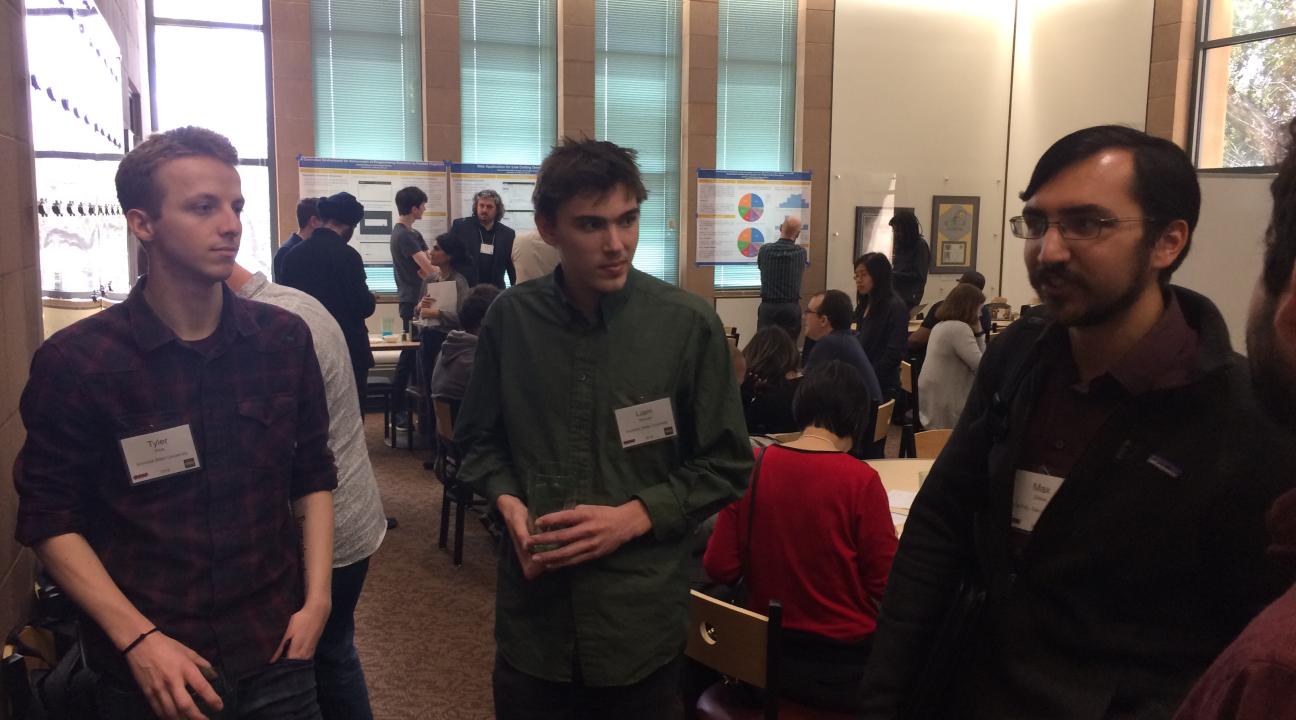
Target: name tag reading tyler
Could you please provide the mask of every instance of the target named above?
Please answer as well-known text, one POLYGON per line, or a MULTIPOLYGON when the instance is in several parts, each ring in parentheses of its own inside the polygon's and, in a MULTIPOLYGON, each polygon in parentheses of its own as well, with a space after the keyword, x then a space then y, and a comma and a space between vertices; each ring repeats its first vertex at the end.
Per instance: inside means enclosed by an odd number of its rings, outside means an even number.
POLYGON ((1064 478, 1019 470, 1015 474, 1013 499, 1012 528, 1032 533, 1039 518, 1064 481, 1064 478))
POLYGON ((674 437, 677 432, 670 397, 657 400, 616 410, 615 415, 623 448, 634 447, 674 437))
POLYGON ((484 255, 494 255, 494 245, 482 242, 480 246, 480 253, 484 255))
POLYGON ((185 424, 160 431, 145 433, 120 440, 132 486, 196 470, 201 467, 189 424, 185 424))

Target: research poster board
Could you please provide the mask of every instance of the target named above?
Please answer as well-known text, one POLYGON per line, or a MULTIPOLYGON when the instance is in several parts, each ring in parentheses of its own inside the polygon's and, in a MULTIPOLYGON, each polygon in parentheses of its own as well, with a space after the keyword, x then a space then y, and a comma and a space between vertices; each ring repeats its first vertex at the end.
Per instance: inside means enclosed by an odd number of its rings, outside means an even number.
POLYGON ((807 246, 810 230, 811 172, 732 171, 700 169, 698 173, 698 210, 696 218, 697 265, 740 265, 755 264, 761 245, 779 240, 779 227, 787 216, 798 216, 804 225, 797 243, 807 246))
POLYGON ((505 207, 505 216, 500 222, 515 230, 518 234, 535 229, 532 195, 540 166, 532 165, 454 163, 450 165, 450 175, 451 221, 473 214, 473 199, 477 192, 488 189, 496 191, 500 195, 505 207))
POLYGON ((396 192, 407 186, 418 186, 429 196, 423 219, 413 224, 428 242, 448 229, 446 185, 447 164, 440 162, 381 161, 315 158, 298 156, 300 197, 324 197, 340 192, 350 192, 365 208, 364 219, 350 240, 366 264, 391 264, 390 238, 392 230, 399 217, 395 203, 396 192))

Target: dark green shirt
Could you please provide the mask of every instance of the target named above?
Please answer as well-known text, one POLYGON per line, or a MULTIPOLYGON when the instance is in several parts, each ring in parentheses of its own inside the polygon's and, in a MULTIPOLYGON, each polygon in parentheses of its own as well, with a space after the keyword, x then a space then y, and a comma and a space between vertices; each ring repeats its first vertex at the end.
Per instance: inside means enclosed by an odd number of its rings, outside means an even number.
POLYGON ((538 474, 562 476, 576 503, 616 506, 637 498, 646 506, 653 530, 600 559, 525 581, 510 543, 499 562, 495 639, 504 658, 520 671, 549 681, 571 681, 575 662, 589 686, 620 686, 635 683, 680 654, 685 643, 689 542, 694 526, 739 496, 746 485, 752 458, 726 338, 717 315, 702 299, 633 269, 623 290, 603 297, 597 320, 591 323, 561 294, 562 269, 513 288, 495 300, 481 328, 472 376, 456 426, 456 439, 468 450, 459 476, 491 500, 508 493, 526 501, 528 482, 538 474), (622 449, 614 410, 670 397, 677 431, 673 439, 622 449))

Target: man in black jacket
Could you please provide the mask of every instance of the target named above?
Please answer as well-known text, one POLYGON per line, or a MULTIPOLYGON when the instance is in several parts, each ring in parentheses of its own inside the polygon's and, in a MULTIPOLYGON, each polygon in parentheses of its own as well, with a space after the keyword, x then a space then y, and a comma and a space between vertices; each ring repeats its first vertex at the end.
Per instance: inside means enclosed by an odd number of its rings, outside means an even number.
POLYGON ((480 283, 488 283, 504 290, 504 278, 507 273, 510 285, 516 284, 516 273, 512 259, 512 249, 516 231, 500 222, 506 213, 502 199, 494 190, 482 190, 474 196, 473 215, 453 221, 450 232, 463 240, 472 260, 467 278, 469 285, 474 286, 480 283))
POLYGON ((351 193, 342 192, 319 200, 317 208, 322 224, 309 238, 295 247, 284 259, 280 283, 307 293, 318 299, 337 321, 345 337, 352 364, 362 411, 366 391, 368 371, 374 364, 365 319, 374 313, 376 304, 375 297, 368 289, 362 258, 356 249, 348 244, 356 226, 363 220, 364 208, 351 193))
POLYGON ((1194 169, 1179 147, 1128 128, 1107 126, 1077 131, 1055 143, 1040 160, 1023 195, 1024 213, 1010 222, 1015 235, 1022 238, 1030 281, 1047 307, 1049 317, 1020 320, 989 347, 957 427, 912 506, 891 575, 862 691, 864 718, 1168 718, 1197 676, 1260 608, 1283 588, 1281 579, 1265 561, 1264 511, 1288 485, 1296 462, 1253 402, 1245 360, 1231 350, 1222 316, 1207 298, 1168 283, 1186 255, 1201 202, 1194 169), (955 602, 962 580, 970 577, 985 592, 984 603, 955 602), (949 630, 958 616, 974 629, 962 638, 949 630))

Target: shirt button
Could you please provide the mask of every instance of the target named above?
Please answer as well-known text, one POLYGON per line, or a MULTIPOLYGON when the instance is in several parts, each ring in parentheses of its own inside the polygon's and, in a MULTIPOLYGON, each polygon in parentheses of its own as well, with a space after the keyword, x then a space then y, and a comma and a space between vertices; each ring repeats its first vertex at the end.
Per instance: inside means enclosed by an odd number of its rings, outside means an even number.
POLYGON ((1058 451, 1065 449, 1066 446, 1064 441, 1060 440, 1056 440, 1053 444, 1053 448, 1058 451))
POLYGON ((583 383, 588 381, 588 377, 589 377, 587 373, 582 372, 578 374, 578 381, 583 383))

